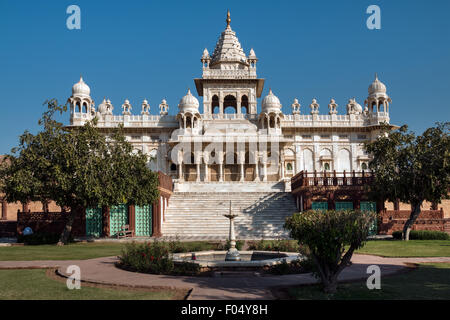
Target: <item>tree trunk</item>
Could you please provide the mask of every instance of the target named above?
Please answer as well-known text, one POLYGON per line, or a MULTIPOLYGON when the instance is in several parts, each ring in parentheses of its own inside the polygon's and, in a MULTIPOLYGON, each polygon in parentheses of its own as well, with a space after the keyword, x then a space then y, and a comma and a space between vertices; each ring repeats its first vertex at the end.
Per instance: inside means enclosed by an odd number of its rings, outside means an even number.
POLYGON ((421 208, 422 202, 420 202, 412 206, 415 208, 413 209, 409 218, 405 223, 403 230, 402 237, 403 240, 408 241, 409 241, 409 237, 411 229, 413 225, 419 216, 421 212, 421 208))
POLYGON ((72 206, 69 214, 68 212, 68 217, 66 223, 66 224, 62 232, 58 243, 56 244, 59 246, 64 246, 68 242, 70 234, 71 234, 73 222, 74 222, 77 210, 77 209, 73 207, 72 206))
POLYGON ((338 277, 341 272, 350 264, 351 258, 355 249, 352 245, 350 247, 342 258, 340 252, 337 258, 336 264, 330 268, 326 263, 320 263, 320 261, 316 255, 312 254, 313 260, 318 268, 322 283, 324 292, 328 294, 332 294, 336 293, 338 284, 338 277))

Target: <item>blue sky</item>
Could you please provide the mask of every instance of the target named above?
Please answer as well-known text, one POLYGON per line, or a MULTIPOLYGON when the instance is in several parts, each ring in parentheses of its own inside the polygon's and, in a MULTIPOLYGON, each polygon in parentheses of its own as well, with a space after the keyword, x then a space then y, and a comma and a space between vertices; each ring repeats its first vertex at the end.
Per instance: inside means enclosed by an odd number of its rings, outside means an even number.
MULTIPOLYGON (((258 76, 266 79, 263 97, 271 88, 280 99, 285 113, 291 113, 290 105, 295 97, 300 100, 302 113, 308 113, 312 98, 316 98, 320 105, 320 113, 327 114, 329 99, 334 98, 339 105, 338 112, 343 115, 348 99, 355 97, 362 105, 375 72, 385 84, 393 101, 391 105, 391 124, 407 124, 418 133, 440 121, 449 121, 450 65, 450 0, 391 1, 361 0, 323 1, 152 1, 102 1, 98 0, 46 1, 25 1, 1 0, 0 5, 0 109, 0 154, 7 153, 18 144, 18 136, 26 130, 38 131, 37 121, 44 110, 42 103, 48 98, 56 98, 64 104, 71 93, 71 88, 81 74, 90 87, 97 106, 105 96, 112 100, 117 115, 124 100, 128 98, 134 107, 133 113, 139 114, 141 101, 146 98, 151 106, 151 113, 157 114, 161 99, 166 98, 170 106, 169 114, 176 114, 179 100, 189 88, 195 89, 193 79, 201 76, 201 55, 205 47, 212 53, 217 39, 225 27, 226 10, 230 8, 232 29, 236 32, 246 54, 253 47, 259 59, 258 76), (81 30, 68 30, 66 26, 66 9, 71 3, 81 7, 81 30), (366 8, 374 3, 381 8, 381 30, 369 30, 366 26, 366 8)), ((69 119, 67 114, 60 118, 67 124, 69 119)))

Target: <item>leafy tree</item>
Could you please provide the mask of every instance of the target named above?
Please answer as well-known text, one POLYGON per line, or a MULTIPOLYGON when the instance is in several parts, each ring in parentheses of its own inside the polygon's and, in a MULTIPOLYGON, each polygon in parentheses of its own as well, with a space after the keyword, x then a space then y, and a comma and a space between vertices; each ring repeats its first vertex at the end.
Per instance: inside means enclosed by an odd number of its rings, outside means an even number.
POLYGON ((381 134, 376 140, 365 144, 365 149, 373 157, 368 166, 375 174, 375 180, 371 188, 373 196, 383 201, 387 200, 392 202, 399 201, 411 204, 412 210, 409 218, 404 225, 402 238, 409 241, 409 234, 412 226, 421 213, 421 206, 425 200, 435 204, 440 203, 443 198, 447 198, 450 185, 450 148, 449 129, 450 123, 438 123, 436 127, 429 128, 422 135, 418 136, 408 130, 406 125, 394 131, 390 131, 388 126, 383 126, 381 134))
POLYGON ((106 206, 117 205, 123 203, 141 205, 152 203, 158 198, 158 183, 157 174, 151 171, 147 166, 148 157, 140 152, 135 153, 131 144, 127 142, 120 127, 111 131, 108 136, 100 132, 96 127, 96 119, 80 127, 67 127, 54 119, 54 114, 66 111, 67 107, 58 105, 57 100, 46 101, 48 108, 39 122, 43 130, 34 135, 27 131, 19 137, 19 146, 11 150, 13 154, 7 156, 8 164, 1 167, 0 176, 4 184, 3 188, 8 202, 20 201, 25 203, 29 201, 38 201, 45 202, 53 199, 61 208, 70 207, 70 211, 65 228, 61 235, 59 245, 66 243, 71 232, 76 213, 87 207, 106 206))
POLYGON ((370 226, 375 218, 375 213, 371 212, 363 213, 359 211, 349 210, 344 210, 316 211, 312 210, 307 212, 297 213, 287 219, 284 227, 290 231, 290 236, 301 244, 308 246, 309 255, 317 269, 313 274, 322 281, 324 291, 327 293, 335 293, 337 289, 338 279, 339 275, 349 264, 354 251, 362 247, 369 233, 370 226), (347 245, 347 251, 345 251, 347 245))

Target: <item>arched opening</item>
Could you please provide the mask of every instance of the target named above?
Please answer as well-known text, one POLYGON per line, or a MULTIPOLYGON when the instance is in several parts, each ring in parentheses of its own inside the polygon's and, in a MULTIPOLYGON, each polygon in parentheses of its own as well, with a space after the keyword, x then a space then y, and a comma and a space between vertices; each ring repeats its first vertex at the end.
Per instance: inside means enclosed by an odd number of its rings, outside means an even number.
POLYGON ((275 128, 275 118, 274 116, 270 116, 269 121, 269 128, 275 128))
POLYGON ((224 113, 237 113, 237 102, 236 97, 235 97, 231 95, 227 95, 224 99, 224 113))
POLYGON ((303 159, 304 161, 303 166, 304 170, 309 171, 313 171, 314 169, 314 159, 313 152, 309 149, 304 149, 303 154, 303 159))
POLYGON ((341 149, 338 153, 338 171, 340 172, 347 171, 345 172, 350 172, 351 170, 351 155, 349 150, 345 149, 341 149))
POLYGON ((219 101, 219 97, 216 95, 215 94, 212 98, 211 107, 211 112, 214 114, 218 114, 220 111, 219 101))
POLYGON ((377 113, 379 111, 378 109, 378 105, 376 101, 375 100, 372 104, 372 111, 373 113, 377 113))
POLYGON ((362 171, 363 170, 367 170, 368 168, 367 164, 364 162, 363 162, 361 166, 362 171))
POLYGON ((241 98, 241 113, 246 114, 250 113, 249 112, 248 108, 249 106, 249 104, 247 95, 243 95, 241 98))
POLYGON ((324 165, 324 170, 326 171, 330 171, 330 164, 327 162, 325 162, 324 165))
POLYGON ((190 116, 186 116, 186 128, 190 128, 192 127, 191 124, 191 118, 190 116))

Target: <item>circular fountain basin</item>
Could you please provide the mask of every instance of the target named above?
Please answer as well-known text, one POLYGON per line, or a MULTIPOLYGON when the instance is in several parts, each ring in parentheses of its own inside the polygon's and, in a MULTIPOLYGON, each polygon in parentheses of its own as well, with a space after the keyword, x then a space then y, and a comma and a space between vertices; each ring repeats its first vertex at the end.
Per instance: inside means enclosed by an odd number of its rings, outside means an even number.
POLYGON ((242 271, 246 270, 251 271, 263 269, 286 261, 288 263, 295 260, 304 259, 298 253, 288 252, 249 251, 239 251, 241 260, 239 261, 225 261, 225 258, 227 251, 201 251, 199 252, 179 253, 173 254, 173 260, 175 264, 186 262, 198 264, 203 271, 219 271, 228 270, 232 271, 237 270, 242 271), (192 259, 192 254, 195 254, 196 260, 192 259))

